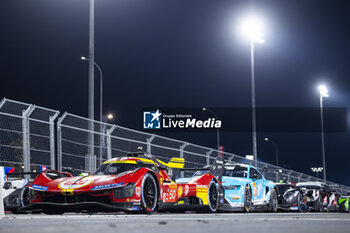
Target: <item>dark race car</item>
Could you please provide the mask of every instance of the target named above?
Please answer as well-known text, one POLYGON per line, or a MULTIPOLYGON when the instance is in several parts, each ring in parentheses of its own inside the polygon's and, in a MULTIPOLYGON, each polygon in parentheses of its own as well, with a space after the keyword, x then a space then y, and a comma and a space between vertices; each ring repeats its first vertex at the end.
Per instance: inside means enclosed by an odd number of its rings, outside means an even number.
POLYGON ((10 211, 15 214, 21 213, 23 213, 17 209, 19 209, 29 204, 29 188, 28 181, 25 179, 21 179, 17 178, 19 179, 8 179, 4 184, 2 188, 3 196, 4 207, 6 211, 10 211))
POLYGON ((330 186, 323 182, 300 182, 302 183, 297 183, 297 187, 299 187, 307 198, 307 204, 309 209, 312 210, 321 212, 324 211, 339 211, 339 193, 335 191, 334 187, 330 186))
POLYGON ((302 212, 305 212, 307 209, 307 198, 303 193, 300 188, 296 187, 294 184, 290 183, 276 183, 276 185, 278 196, 278 209, 283 210, 294 210, 302 212))
POLYGON ((114 158, 103 163, 94 174, 83 176, 74 177, 69 173, 54 171, 46 171, 40 174, 33 182, 30 188, 30 200, 31 204, 23 209, 30 210, 34 210, 41 209, 44 213, 51 214, 59 214, 65 212, 95 212, 118 211, 150 213, 157 210, 175 209, 190 210, 195 210, 207 212, 216 212, 218 205, 218 195, 219 183, 215 176, 207 172, 198 177, 197 179, 188 183, 176 183, 171 179, 170 172, 174 176, 177 170, 184 167, 184 158, 172 158, 169 163, 164 163, 153 156, 141 153, 132 153, 127 156, 114 158))
POLYGON ((328 185, 327 187, 326 185, 326 190, 328 199, 327 210, 330 211, 335 212, 339 212, 340 208, 339 202, 340 200, 340 193, 336 190, 337 186, 333 185, 328 185))

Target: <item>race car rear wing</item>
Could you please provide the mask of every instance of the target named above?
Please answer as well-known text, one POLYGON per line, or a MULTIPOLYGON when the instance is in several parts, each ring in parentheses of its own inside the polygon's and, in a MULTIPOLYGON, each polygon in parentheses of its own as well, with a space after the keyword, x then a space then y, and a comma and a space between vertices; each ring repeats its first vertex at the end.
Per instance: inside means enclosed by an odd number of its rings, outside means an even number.
POLYGON ((219 154, 210 168, 209 172, 215 176, 219 181, 220 183, 222 180, 222 176, 224 172, 224 155, 221 153, 219 153, 219 154))

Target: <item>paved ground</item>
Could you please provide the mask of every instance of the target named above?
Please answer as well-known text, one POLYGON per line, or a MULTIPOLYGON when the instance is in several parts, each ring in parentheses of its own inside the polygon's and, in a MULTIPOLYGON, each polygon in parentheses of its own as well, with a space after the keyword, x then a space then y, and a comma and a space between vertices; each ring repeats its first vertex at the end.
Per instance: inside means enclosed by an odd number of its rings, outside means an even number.
POLYGON ((124 232, 139 232, 146 233, 150 232, 169 233, 189 232, 194 233, 248 232, 271 233, 287 232, 300 233, 300 232, 335 233, 341 232, 350 233, 350 213, 278 213, 274 214, 262 213, 252 213, 248 214, 236 213, 231 214, 164 214, 142 215, 111 214, 109 215, 85 215, 81 214, 47 215, 42 214, 38 215, 7 215, 2 219, 0 219, 0 233, 14 233, 19 232, 34 233, 43 232, 47 233, 56 232, 93 233, 124 232))

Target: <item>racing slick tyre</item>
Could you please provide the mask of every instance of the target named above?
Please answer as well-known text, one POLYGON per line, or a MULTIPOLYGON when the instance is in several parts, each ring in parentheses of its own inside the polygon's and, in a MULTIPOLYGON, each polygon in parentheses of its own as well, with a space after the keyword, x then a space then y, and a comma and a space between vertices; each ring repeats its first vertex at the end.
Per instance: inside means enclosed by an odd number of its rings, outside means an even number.
POLYGON ((277 212, 278 206, 278 198, 277 193, 275 189, 274 187, 270 196, 269 204, 269 208, 268 211, 271 212, 277 212))
POLYGON ((154 211, 155 211, 158 205, 158 189, 157 184, 154 178, 151 173, 146 173, 144 177, 143 178, 141 186, 141 202, 142 212, 149 214, 154 211))
POLYGON ((197 213, 212 213, 216 212, 218 207, 219 202, 219 193, 218 188, 216 184, 212 179, 210 183, 209 182, 208 195, 208 206, 202 209, 196 210, 197 213))
POLYGON ((243 212, 248 213, 250 212, 251 206, 251 191, 248 185, 247 185, 245 189, 244 200, 243 212))
POLYGON ((306 205, 303 197, 301 193, 299 193, 297 199, 297 205, 300 212, 306 212, 306 205))
MULTIPOLYGON (((29 193, 29 189, 28 187, 24 187, 21 191, 19 199, 20 205, 19 209, 20 208, 24 207, 30 204, 29 193)), ((27 212, 26 211, 22 211, 17 209, 14 209, 10 211, 14 214, 27 214, 27 212)))
POLYGON ((323 207, 322 200, 320 199, 314 202, 314 211, 319 212, 323 212, 323 207))

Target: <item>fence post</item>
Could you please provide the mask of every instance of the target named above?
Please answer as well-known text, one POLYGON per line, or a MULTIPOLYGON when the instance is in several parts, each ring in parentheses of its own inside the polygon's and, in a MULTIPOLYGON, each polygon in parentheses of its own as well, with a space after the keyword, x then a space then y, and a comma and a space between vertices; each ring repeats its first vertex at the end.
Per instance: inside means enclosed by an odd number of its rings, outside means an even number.
POLYGON ((68 113, 66 112, 58 119, 57 124, 57 169, 58 171, 62 171, 62 137, 61 126, 62 122, 66 117, 68 113))
POLYGON ((6 102, 8 100, 5 98, 3 98, 0 103, 0 110, 6 102))
POLYGON ((212 150, 208 150, 210 151, 206 152, 206 164, 209 165, 210 165, 210 154, 214 151, 212 150))
MULTIPOLYGON (((29 118, 31 114, 34 110, 35 109, 35 105, 30 105, 27 109, 22 112, 22 127, 23 147, 23 160, 24 172, 30 172, 30 158, 31 160, 30 153, 30 125, 29 118)), ((31 175, 27 174, 23 176, 25 177, 25 179, 29 180, 31 175)))
MULTIPOLYGON (((184 158, 184 151, 185 147, 189 145, 189 143, 184 143, 184 144, 180 146, 180 158, 184 158)), ((183 178, 184 176, 184 171, 181 171, 180 173, 180 177, 183 178)))
POLYGON ((146 139, 147 145, 147 154, 151 154, 151 144, 154 139, 154 138, 157 136, 153 134, 152 136, 146 139))
POLYGON ((290 175, 292 172, 293 171, 288 171, 287 176, 287 181, 291 182, 289 181, 291 181, 290 176, 290 175))
POLYGON ((50 142, 50 165, 52 170, 54 170, 56 169, 55 162, 55 143, 54 126, 54 122, 58 116, 59 115, 59 111, 55 111, 57 112, 52 116, 50 116, 49 120, 49 124, 50 142))
MULTIPOLYGON (((0 218, 4 217, 4 210, 3 193, 3 188, 2 188, 4 184, 4 178, 5 176, 4 171, 4 167, 0 166, 0 218)), ((1 105, 0 107, 1 109, 1 105)))
POLYGON ((118 126, 114 125, 109 129, 107 131, 107 160, 111 159, 112 157, 112 148, 111 135, 116 128, 118 126))
POLYGON ((301 182, 301 176, 304 174, 300 174, 298 177, 298 182, 301 182))

